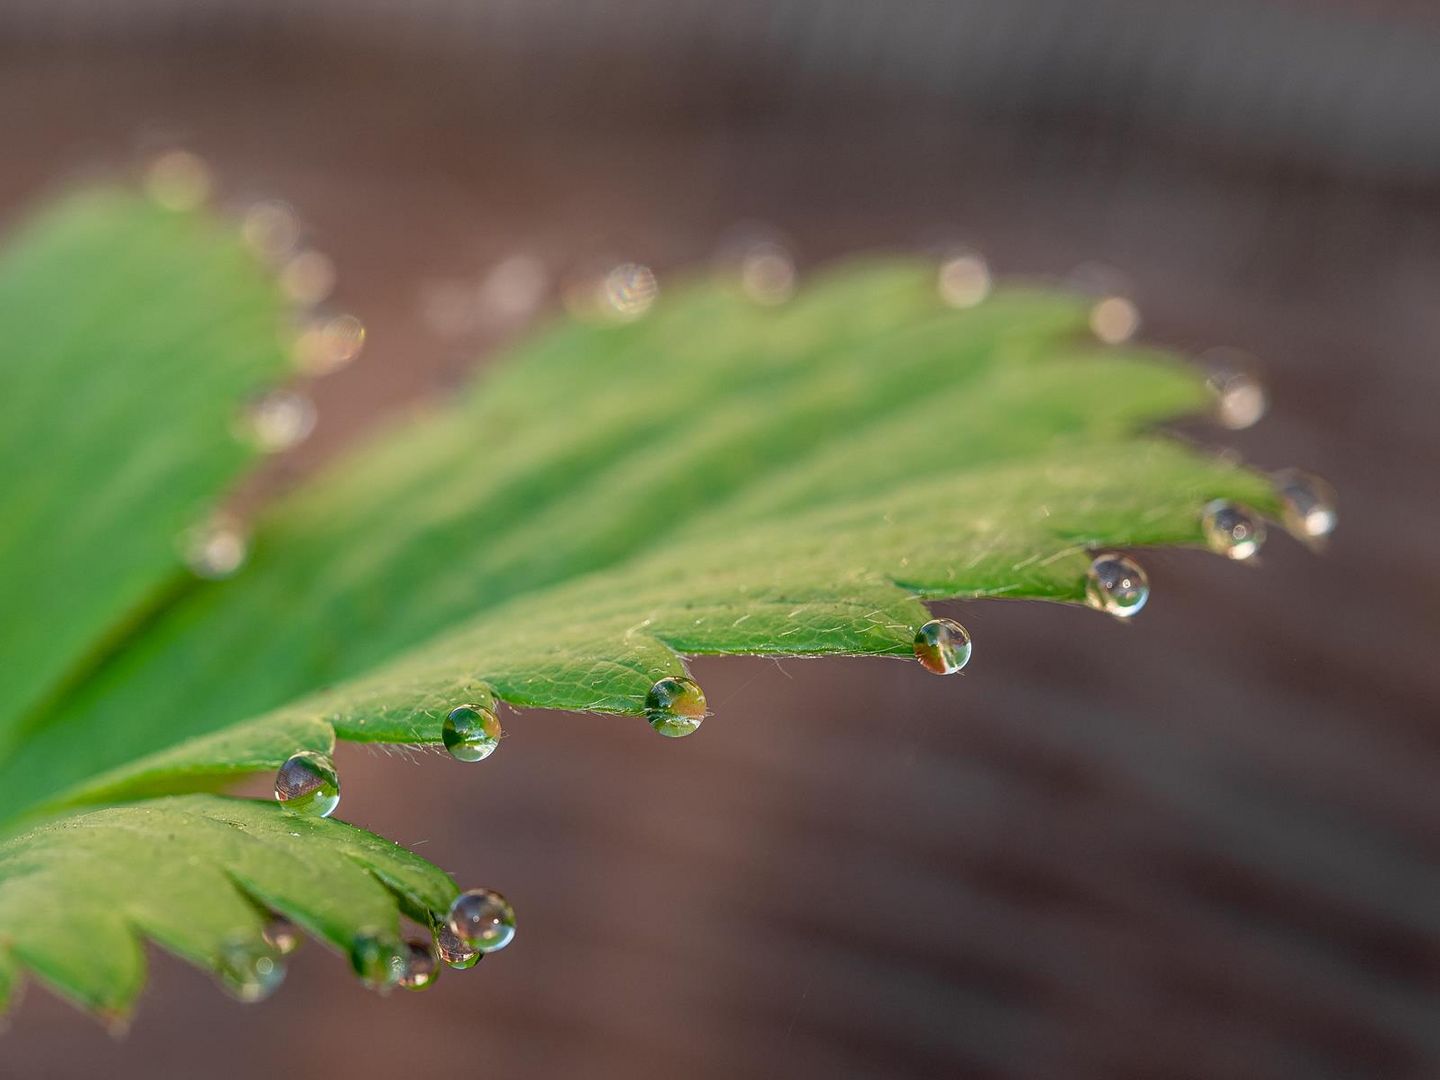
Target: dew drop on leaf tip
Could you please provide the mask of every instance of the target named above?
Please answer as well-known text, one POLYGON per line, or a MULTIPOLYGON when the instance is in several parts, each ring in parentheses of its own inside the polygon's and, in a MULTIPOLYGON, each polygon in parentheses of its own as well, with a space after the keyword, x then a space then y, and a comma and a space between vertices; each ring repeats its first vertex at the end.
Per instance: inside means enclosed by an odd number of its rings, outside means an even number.
POLYGON ((499 950, 510 943, 515 933, 515 914, 513 908, 503 895, 493 889, 479 888, 461 893, 452 904, 446 916, 446 924, 455 937, 465 944, 483 953, 499 950))
POLYGON ((237 938, 222 945, 217 956, 216 970, 222 985, 237 999, 246 1002, 257 1002, 271 995, 284 980, 286 969, 280 952, 267 941, 248 938, 237 938))
POLYGON ((1202 516, 1202 528, 1207 543, 1211 550, 1235 560, 1247 560, 1256 555, 1264 543, 1266 531, 1263 521, 1248 510, 1227 500, 1219 499, 1206 504, 1202 516))
POLYGON ((645 706, 646 717, 653 729, 666 737, 677 738, 693 734, 701 726, 707 710, 705 695, 697 683, 687 676, 673 676, 660 679, 651 688, 647 695, 645 706))
POLYGON ((1103 553, 1093 560, 1086 577, 1086 601, 1089 606, 1122 619, 1131 618, 1145 606, 1150 592, 1148 578, 1139 564, 1128 556, 1118 553, 1103 553))
POLYGON ((442 729, 442 740, 447 750, 454 759, 465 762, 473 762, 483 760, 492 754, 498 746, 502 733, 501 724, 492 704, 465 704, 454 708, 447 716, 442 729))
POLYGON ((353 971, 369 989, 385 991, 400 984, 409 968, 410 951, 406 943, 394 934, 380 931, 366 931, 358 935, 353 942, 349 953, 353 971))
POLYGON ((404 969, 397 981, 397 985, 405 990, 417 991, 426 989, 436 981, 440 972, 440 967, 436 952, 429 941, 415 939, 405 941, 404 969))
POLYGON ((265 453, 277 453, 292 448, 305 440, 313 432, 317 419, 317 412, 313 401, 305 395, 292 390, 282 389, 264 395, 254 402, 246 413, 242 433, 256 448, 265 453))
POLYGON ((279 915, 274 915, 267 922, 263 932, 264 940, 281 956, 289 955, 297 949, 302 939, 299 928, 291 920, 279 915))
POLYGON ((1214 417, 1219 424, 1230 430, 1241 430, 1251 427, 1263 418, 1268 408, 1268 395, 1264 385, 1253 370, 1255 360, 1247 353, 1233 348, 1217 348, 1206 351, 1200 358, 1209 371, 1205 382, 1214 396, 1214 417))
POLYGON ((314 751, 302 751, 289 758, 277 771, 275 783, 275 798, 289 809, 319 817, 328 817, 338 805, 340 798, 339 778, 332 761, 327 755, 314 751))
POLYGON ((937 288, 942 301, 952 307, 959 309, 974 307, 986 299, 991 291, 992 279, 987 262, 981 255, 971 252, 958 252, 944 259, 939 268, 937 279, 937 288))
POLYGON ((1334 531, 1338 521, 1335 490, 1323 479, 1296 469, 1288 469, 1276 474, 1274 480, 1283 503, 1286 528, 1299 539, 1310 541, 1323 541, 1334 531))
POLYGON ((913 649, 916 659, 929 671, 938 675, 950 675, 959 672, 969 662, 972 651, 972 643, 968 631, 959 623, 949 619, 935 619, 927 622, 919 628, 914 638, 913 649))
POLYGON ((473 967, 483 958, 484 953, 463 941, 449 925, 448 920, 435 927, 434 933, 435 947, 438 956, 447 965, 458 970, 465 970, 473 967))

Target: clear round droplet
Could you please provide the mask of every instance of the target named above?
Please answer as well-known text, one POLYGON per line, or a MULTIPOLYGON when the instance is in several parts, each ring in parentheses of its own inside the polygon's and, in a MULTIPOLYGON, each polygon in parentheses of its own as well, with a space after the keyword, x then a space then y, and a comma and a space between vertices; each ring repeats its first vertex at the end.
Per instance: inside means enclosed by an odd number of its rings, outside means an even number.
POLYGON ((398 987, 408 990, 417 991, 426 989, 436 981, 441 970, 439 961, 429 941, 407 940, 405 944, 405 965, 404 970, 397 982, 398 987))
POLYGON ((246 416, 245 432, 257 448, 266 453, 275 453, 292 448, 309 436, 316 426, 317 414, 314 404, 307 396, 291 390, 277 390, 263 396, 251 407, 246 416))
POLYGON ((357 936, 351 946, 350 957, 353 970, 365 985, 372 989, 384 991, 400 984, 408 969, 410 954, 409 946, 396 935, 379 931, 368 931, 357 936))
POLYGON ((921 626, 915 635, 913 648, 916 658, 927 670, 939 675, 948 675, 956 673, 966 666, 972 654, 972 643, 968 631, 959 623, 949 619, 934 619, 921 626))
POLYGON ((242 567, 248 554, 248 538, 240 523, 229 515, 218 514, 209 520, 187 531, 180 539, 180 553, 186 565, 195 576, 209 580, 218 580, 230 577, 242 567))
POLYGON ((1205 507, 1202 518, 1202 527, 1206 541, 1212 551, 1236 560, 1245 560, 1254 556, 1264 543, 1266 532, 1263 521, 1246 509, 1226 500, 1214 500, 1205 507))
POLYGON ((247 938, 238 938, 222 945, 217 958, 217 973, 222 984, 234 997, 245 1002, 257 1002, 271 995, 283 982, 286 970, 280 953, 266 941, 247 938))
POLYGON ((1095 557, 1087 574, 1086 585, 1086 599, 1089 606, 1120 618, 1130 618, 1139 612, 1148 600, 1149 592, 1148 578, 1138 563, 1124 554, 1106 553, 1095 557))
POLYGON ((945 259, 940 265, 937 282, 937 286, 940 297, 949 306, 962 309, 976 306, 988 298, 992 285, 991 274, 986 260, 976 253, 962 252, 945 259))
POLYGON ((268 921, 263 931, 264 940, 281 956, 288 956, 298 948, 302 940, 302 935, 297 925, 284 916, 274 915, 268 921))
POLYGON ((456 707, 449 713, 443 725, 442 738, 446 748, 454 759, 466 762, 480 761, 491 755, 498 746, 502 733, 501 724, 492 706, 485 704, 467 704, 456 707))
POLYGON ((499 950, 510 943, 515 933, 515 913, 508 901, 497 891, 481 888, 461 893, 452 904, 447 915, 447 925, 458 939, 483 953, 499 950))
POLYGON ((653 729, 667 737, 676 738, 692 734, 701 726, 707 710, 705 695, 697 683, 687 676, 663 678, 654 684, 647 695, 645 707, 646 716, 653 729))
POLYGON ((275 798, 289 809, 319 817, 328 817, 340 802, 340 787, 338 775, 330 757, 315 751, 302 751, 288 759, 277 771, 275 785, 275 798))
POLYGON ((143 184, 146 193, 152 201, 165 209, 178 212, 196 209, 208 199, 213 187, 213 178, 208 165, 197 155, 185 150, 171 150, 156 157, 146 171, 143 184))
POLYGON ((446 922, 436 928, 434 934, 435 947, 437 955, 449 967, 459 970, 466 970, 475 966, 483 957, 484 953, 464 942, 446 922))
POLYGON ((1328 538, 1338 523, 1335 492, 1332 486, 1319 477, 1291 468, 1275 475, 1274 479, 1283 503, 1285 525, 1291 533, 1302 540, 1319 541, 1328 538))

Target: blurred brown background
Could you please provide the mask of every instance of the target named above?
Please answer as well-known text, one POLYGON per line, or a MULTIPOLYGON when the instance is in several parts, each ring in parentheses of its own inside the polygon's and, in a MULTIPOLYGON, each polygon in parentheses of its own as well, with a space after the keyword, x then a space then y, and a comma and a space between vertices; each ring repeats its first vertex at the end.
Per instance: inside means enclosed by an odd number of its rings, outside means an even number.
POLYGON ((320 428, 261 485, 281 486, 397 409, 443 393, 515 327, 458 332, 435 314, 436 297, 518 252, 539 255, 555 278, 596 259, 633 258, 665 271, 707 261, 737 226, 760 221, 786 235, 804 266, 852 251, 962 239, 983 249, 1001 274, 1058 275, 1097 260, 1128 276, 1150 339, 1190 349, 1236 344, 1260 356, 1275 406, 1260 427, 1235 435, 1193 428, 1264 466, 1301 465, 1331 478, 1342 495, 1340 532, 1323 559, 1276 535, 1257 571, 1193 552, 1147 555, 1155 593, 1138 627, 1048 605, 966 604, 977 657, 961 680, 890 662, 706 661, 695 665, 717 716, 679 745, 613 719, 509 713, 504 750, 481 768, 342 750, 346 818, 414 846, 468 883, 501 887, 519 908, 515 946, 424 994, 374 998, 317 945, 302 949, 280 994, 260 1006, 235 1006, 203 976, 161 956, 134 1027, 123 1040, 33 988, 0 1044, 0 1076, 1047 1077, 1427 1077, 1440 1075, 1440 682, 1437 560, 1440 375, 1440 16, 1427 4, 1012 1, 1005 4, 673 3, 98 3, 34 0, 0 8, 0 202, 13 213, 64 178, 133 168, 157 147, 183 143, 212 162, 227 207, 276 196, 294 203, 341 270, 335 303, 367 320, 368 350, 353 367, 316 385, 320 428))

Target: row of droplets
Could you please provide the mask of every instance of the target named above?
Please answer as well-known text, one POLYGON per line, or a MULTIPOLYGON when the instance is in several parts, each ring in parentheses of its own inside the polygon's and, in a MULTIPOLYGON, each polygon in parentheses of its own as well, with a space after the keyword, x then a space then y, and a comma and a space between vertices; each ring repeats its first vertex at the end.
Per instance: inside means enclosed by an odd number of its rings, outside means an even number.
MULTIPOLYGON (((488 954, 505 948, 515 937, 516 918, 512 904, 494 889, 482 888, 460 892, 444 915, 434 919, 428 936, 373 930, 360 932, 351 943, 348 956, 354 972, 366 986, 383 992, 395 988, 417 991, 429 988, 438 978, 443 967, 461 970, 471 969, 488 954)), ((238 999, 249 1002, 263 1000, 279 988, 286 974, 286 958, 298 948, 303 938, 299 926, 282 915, 272 915, 258 940, 250 936, 237 937, 221 945, 215 968, 223 985, 238 999)))
MULTIPOLYGON (((285 332, 294 372, 305 379, 334 373, 358 358, 366 341, 366 328, 359 318, 347 313, 325 313, 318 310, 330 297, 338 281, 334 262, 327 254, 305 245, 305 229, 296 211, 282 200, 266 199, 246 207, 239 216, 240 239, 258 259, 272 268, 281 293, 299 314, 299 327, 285 332)), ((269 455, 291 449, 310 437, 319 418, 312 398, 294 386, 282 386, 257 396, 236 418, 233 427, 236 437, 269 455)), ((185 149, 172 149, 158 155, 147 165, 140 184, 153 203, 173 212, 191 212, 210 202, 216 187, 213 171, 201 157, 185 149)), ((227 578, 241 568, 248 553, 248 538, 242 523, 232 514, 220 512, 185 532, 179 539, 180 554, 195 576, 211 579, 227 578)))
MULTIPOLYGON (((1151 592, 1147 575, 1136 560, 1125 554, 1109 552, 1096 555, 1086 573, 1085 602, 1091 607, 1121 619, 1133 618, 1145 605, 1151 592)), ((1287 528, 1302 540, 1313 544, 1325 541, 1338 522, 1333 491, 1325 481, 1294 469, 1275 476, 1275 483, 1282 500, 1287 528)), ((1252 511, 1228 500, 1214 500, 1203 509, 1202 530, 1210 550, 1236 560, 1249 560, 1258 554, 1267 536, 1264 520, 1252 511)), ((917 659, 928 671, 943 675, 955 674, 967 665, 972 653, 972 640, 964 626, 949 618, 930 620, 917 631, 912 648, 917 659)))

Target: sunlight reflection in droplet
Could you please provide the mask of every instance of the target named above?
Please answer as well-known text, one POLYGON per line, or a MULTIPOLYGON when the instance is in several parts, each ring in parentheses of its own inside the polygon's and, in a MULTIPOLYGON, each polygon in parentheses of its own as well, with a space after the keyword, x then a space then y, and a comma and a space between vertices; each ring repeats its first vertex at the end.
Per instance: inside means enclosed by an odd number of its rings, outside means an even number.
POLYGON ((297 367, 304 373, 317 376, 333 372, 353 361, 363 348, 367 334, 364 324, 356 316, 344 314, 310 325, 301 333, 295 344, 294 353, 297 367))

